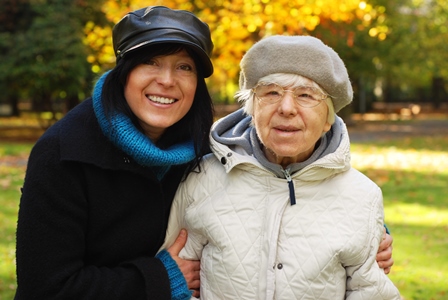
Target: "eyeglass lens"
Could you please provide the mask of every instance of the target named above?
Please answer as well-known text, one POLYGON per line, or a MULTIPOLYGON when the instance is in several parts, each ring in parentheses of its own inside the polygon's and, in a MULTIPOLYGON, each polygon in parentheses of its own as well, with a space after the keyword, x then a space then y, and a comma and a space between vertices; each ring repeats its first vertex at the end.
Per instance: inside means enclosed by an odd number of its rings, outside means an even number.
POLYGON ((304 107, 313 107, 318 105, 321 101, 321 100, 325 99, 325 95, 319 92, 316 88, 307 86, 301 86, 297 87, 292 90, 286 90, 281 86, 277 84, 272 83, 270 84, 260 84, 255 88, 254 92, 260 100, 269 103, 275 103, 280 101, 283 97, 286 92, 292 92, 296 101, 298 102, 298 104, 304 107))

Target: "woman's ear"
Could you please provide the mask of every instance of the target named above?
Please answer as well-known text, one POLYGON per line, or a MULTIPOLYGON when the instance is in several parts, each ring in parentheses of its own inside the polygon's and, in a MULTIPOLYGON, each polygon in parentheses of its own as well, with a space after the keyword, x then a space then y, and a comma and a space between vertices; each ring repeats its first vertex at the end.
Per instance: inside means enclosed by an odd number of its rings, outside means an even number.
POLYGON ((332 125, 327 121, 326 122, 323 129, 323 134, 324 134, 330 130, 332 125))
POLYGON ((324 135, 327 132, 331 129, 332 123, 331 125, 329 118, 330 120, 329 116, 331 115, 329 115, 331 112, 331 108, 330 110, 327 104, 327 112, 326 121, 324 125, 322 134, 324 135))

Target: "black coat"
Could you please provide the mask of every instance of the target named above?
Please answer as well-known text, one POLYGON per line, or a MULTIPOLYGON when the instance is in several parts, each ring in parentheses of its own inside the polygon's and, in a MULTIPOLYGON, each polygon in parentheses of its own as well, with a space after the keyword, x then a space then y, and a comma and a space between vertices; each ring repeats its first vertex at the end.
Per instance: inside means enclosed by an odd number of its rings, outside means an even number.
POLYGON ((170 299, 170 284, 167 273, 162 263, 154 256, 164 240, 170 206, 176 190, 184 172, 184 166, 172 167, 162 182, 158 181, 150 168, 138 165, 127 155, 113 145, 102 133, 93 112, 92 101, 88 99, 69 112, 63 119, 48 129, 35 145, 30 156, 20 204, 17 234, 17 267, 18 287, 15 299, 170 299))

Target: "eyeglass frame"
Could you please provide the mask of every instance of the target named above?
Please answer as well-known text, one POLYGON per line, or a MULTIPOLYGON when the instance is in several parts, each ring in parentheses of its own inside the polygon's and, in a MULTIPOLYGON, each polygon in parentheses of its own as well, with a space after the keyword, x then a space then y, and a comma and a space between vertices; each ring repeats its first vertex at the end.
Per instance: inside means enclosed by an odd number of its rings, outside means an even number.
POLYGON ((298 86, 293 89, 295 90, 285 89, 284 87, 279 84, 272 82, 259 82, 255 87, 251 89, 252 92, 257 99, 261 102, 269 104, 274 104, 278 103, 282 101, 286 93, 287 92, 291 92, 296 103, 302 107, 306 108, 310 108, 317 107, 320 103, 324 101, 331 96, 321 91, 317 88, 313 86, 306 86, 308 85, 298 86), (262 99, 257 95, 256 90, 260 85, 266 86, 270 85, 274 85, 280 87, 283 92, 280 97, 278 101, 273 102, 267 101, 262 99), (299 96, 294 91, 300 88, 306 88, 311 89, 322 95, 322 98, 318 99, 313 99, 316 103, 315 105, 311 106, 304 106, 302 101, 299 100, 299 96))

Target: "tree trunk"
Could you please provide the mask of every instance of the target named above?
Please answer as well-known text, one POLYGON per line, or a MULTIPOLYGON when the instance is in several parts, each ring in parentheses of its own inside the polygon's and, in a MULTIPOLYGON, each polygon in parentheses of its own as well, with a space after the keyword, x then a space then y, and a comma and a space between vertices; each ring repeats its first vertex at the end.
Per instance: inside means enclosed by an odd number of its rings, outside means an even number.
POLYGON ((11 108, 11 116, 16 116, 17 118, 20 114, 18 106, 19 100, 18 95, 14 94, 16 95, 11 95, 9 98, 9 104, 11 108))
POLYGON ((434 109, 438 109, 440 106, 443 100, 447 98, 447 92, 446 92, 444 84, 445 84, 444 79, 443 77, 433 77, 432 80, 432 90, 431 95, 432 93, 431 102, 432 104, 434 109))

